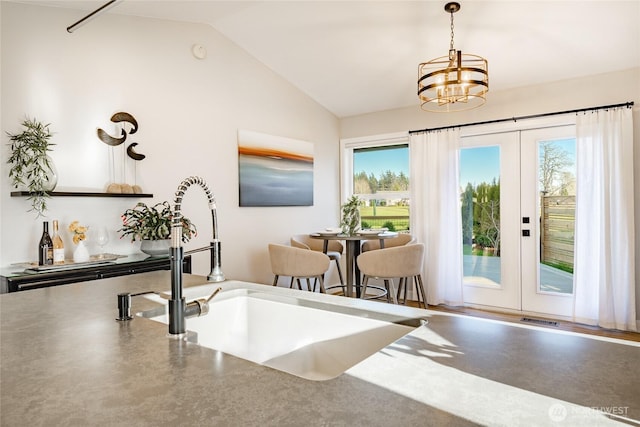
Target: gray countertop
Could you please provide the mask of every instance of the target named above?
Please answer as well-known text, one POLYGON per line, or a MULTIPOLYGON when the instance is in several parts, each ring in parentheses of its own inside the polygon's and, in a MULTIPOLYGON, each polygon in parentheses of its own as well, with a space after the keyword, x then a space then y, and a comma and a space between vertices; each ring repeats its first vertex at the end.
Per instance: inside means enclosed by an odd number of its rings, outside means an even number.
MULTIPOLYGON (((638 345, 477 319, 323 295, 317 297, 339 299, 346 305, 361 305, 383 311, 425 315, 430 322, 331 380, 310 381, 184 341, 167 338, 167 326, 142 318, 117 323, 117 294, 121 292, 164 291, 169 289, 169 271, 155 272, 0 295, 0 425, 5 426, 168 425, 265 426, 332 425, 341 426, 508 425, 554 425, 559 415, 575 424, 592 425, 594 420, 603 425, 614 422, 589 408, 609 406, 624 407, 627 418, 640 418, 640 407, 637 389, 640 379, 637 365, 638 345), (627 363, 628 369, 620 375, 620 363, 627 363)), ((131 311, 135 312, 158 306, 152 301, 135 296, 131 311)), ((185 287, 206 283, 204 277, 185 275, 185 287)))

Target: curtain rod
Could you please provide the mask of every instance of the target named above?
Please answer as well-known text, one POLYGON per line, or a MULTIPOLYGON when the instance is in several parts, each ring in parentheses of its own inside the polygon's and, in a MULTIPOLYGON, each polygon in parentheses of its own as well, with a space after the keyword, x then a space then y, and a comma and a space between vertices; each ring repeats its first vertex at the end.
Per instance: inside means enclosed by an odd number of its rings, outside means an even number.
POLYGON ((67 28, 67 32, 72 33, 75 29, 80 27, 83 25, 96 15, 100 13, 105 11, 105 9, 113 5, 120 0, 111 0, 105 4, 71 25, 67 28))
POLYGON ((473 126, 479 125, 499 123, 503 122, 514 121, 536 118, 552 116, 565 114, 576 113, 621 107, 626 107, 630 108, 634 105, 633 101, 622 103, 602 106, 571 110, 556 112, 545 113, 507 118, 486 121, 446 126, 434 128, 428 128, 420 130, 410 130, 409 134, 428 132, 473 126))

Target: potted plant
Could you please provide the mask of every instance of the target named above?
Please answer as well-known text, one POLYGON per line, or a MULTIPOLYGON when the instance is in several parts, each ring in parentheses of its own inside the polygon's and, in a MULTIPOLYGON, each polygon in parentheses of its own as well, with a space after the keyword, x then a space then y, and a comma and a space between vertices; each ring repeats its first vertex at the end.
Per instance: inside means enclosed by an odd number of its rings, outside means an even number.
POLYGON ((30 193, 28 198, 31 202, 32 210, 36 211, 39 217, 43 215, 47 208, 48 193, 54 189, 57 183, 57 176, 54 165, 48 154, 54 144, 50 142, 52 135, 48 124, 44 124, 34 119, 26 118, 22 123, 24 130, 20 133, 15 134, 7 133, 10 139, 11 154, 7 162, 12 165, 9 171, 9 177, 14 188, 23 188, 30 193))
POLYGON ((360 215, 359 208, 361 202, 359 198, 354 194, 352 197, 348 199, 346 203, 342 205, 342 217, 341 224, 342 233, 348 235, 353 235, 359 231, 361 227, 361 219, 360 215))
MULTIPOLYGON (((121 237, 130 236, 133 243, 136 240, 141 240, 141 251, 151 255, 167 255, 169 247, 169 240, 171 236, 172 211, 168 202, 165 201, 150 207, 139 201, 134 208, 127 209, 122 215, 123 226, 117 231, 121 232, 121 237)), ((187 217, 182 217, 182 242, 185 243, 198 233, 196 227, 187 217)))

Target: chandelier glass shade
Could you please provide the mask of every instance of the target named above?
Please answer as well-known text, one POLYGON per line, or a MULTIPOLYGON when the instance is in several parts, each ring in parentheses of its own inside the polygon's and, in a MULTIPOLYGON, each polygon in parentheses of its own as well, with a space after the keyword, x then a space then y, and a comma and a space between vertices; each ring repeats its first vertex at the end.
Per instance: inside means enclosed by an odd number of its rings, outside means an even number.
POLYGON ((447 3, 444 10, 451 14, 451 39, 449 55, 441 57, 419 64, 418 71, 418 96, 421 102, 421 108, 426 111, 443 112, 451 112, 472 109, 484 104, 489 87, 488 82, 488 61, 480 56, 469 54, 464 54, 459 50, 455 50, 453 44, 453 14, 460 9, 459 3, 447 3))

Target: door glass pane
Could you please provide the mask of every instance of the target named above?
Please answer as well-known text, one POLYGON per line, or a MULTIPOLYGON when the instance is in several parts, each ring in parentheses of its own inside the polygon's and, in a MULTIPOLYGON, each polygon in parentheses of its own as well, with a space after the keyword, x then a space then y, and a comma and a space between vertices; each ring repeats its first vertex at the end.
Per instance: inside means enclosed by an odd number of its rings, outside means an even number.
POLYGON ((385 227, 392 231, 409 231, 409 149, 407 144, 354 149, 353 154, 354 187, 352 193, 364 201, 360 208, 362 228, 374 228, 385 227))
POLYGON ((539 235, 538 291, 567 294, 573 294, 574 237, 575 223, 575 198, 576 180, 575 139, 564 139, 538 142, 538 177, 540 236, 539 235))
POLYGON ((463 267, 465 285, 499 287, 501 283, 500 234, 500 147, 496 146, 465 148, 460 150, 460 171, 462 230, 464 262, 463 267))

